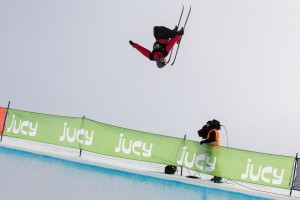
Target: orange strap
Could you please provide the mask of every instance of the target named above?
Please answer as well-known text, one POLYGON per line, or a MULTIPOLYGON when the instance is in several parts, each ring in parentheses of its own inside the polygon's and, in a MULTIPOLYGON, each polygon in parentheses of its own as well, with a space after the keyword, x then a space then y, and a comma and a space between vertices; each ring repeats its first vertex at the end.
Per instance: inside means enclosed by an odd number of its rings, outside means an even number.
POLYGON ((216 146, 221 146, 219 133, 217 129, 213 129, 211 130, 210 130, 207 136, 207 139, 211 138, 210 137, 210 133, 214 131, 215 131, 216 135, 216 141, 209 144, 216 146))

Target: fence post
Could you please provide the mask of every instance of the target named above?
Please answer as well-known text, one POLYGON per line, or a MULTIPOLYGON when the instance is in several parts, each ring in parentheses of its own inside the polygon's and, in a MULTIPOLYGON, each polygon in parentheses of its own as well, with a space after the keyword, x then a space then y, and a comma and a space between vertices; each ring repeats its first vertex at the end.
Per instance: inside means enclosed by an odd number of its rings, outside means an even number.
MULTIPOLYGON (((80 126, 80 128, 81 130, 84 126, 85 115, 83 115, 82 120, 82 122, 80 126)), ((82 145, 83 144, 79 143, 79 148, 80 146, 79 150, 80 148, 79 157, 81 157, 82 151, 82 145)))
POLYGON ((298 165, 297 167, 298 159, 298 153, 296 153, 296 155, 294 163, 293 173, 291 186, 290 191, 290 197, 292 195, 292 191, 294 187, 295 177, 296 172, 298 165))
MULTIPOLYGON (((183 173, 183 167, 181 165, 181 177, 183 173)), ((186 135, 185 133, 184 140, 186 140, 186 135)))
POLYGON ((5 128, 6 121, 8 113, 8 110, 10 106, 10 102, 9 100, 8 104, 5 117, 4 120, 2 129, 1 134, 0 142, 2 142, 3 133, 5 128))

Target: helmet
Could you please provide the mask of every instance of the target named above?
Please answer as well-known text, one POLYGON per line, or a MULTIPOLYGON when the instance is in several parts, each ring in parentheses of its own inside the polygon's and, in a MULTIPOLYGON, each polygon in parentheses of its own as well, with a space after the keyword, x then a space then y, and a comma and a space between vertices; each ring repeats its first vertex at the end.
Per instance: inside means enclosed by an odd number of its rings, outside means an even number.
POLYGON ((156 60, 156 63, 158 68, 162 68, 166 65, 166 61, 165 57, 159 56, 158 56, 156 60))
POLYGON ((219 130, 221 129, 221 125, 219 121, 215 119, 213 119, 212 122, 213 127, 219 130))

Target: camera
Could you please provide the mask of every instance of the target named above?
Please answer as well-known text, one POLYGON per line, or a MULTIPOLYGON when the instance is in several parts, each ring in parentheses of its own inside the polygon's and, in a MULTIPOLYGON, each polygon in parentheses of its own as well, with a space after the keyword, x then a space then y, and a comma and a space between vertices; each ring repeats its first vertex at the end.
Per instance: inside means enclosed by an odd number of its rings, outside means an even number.
POLYGON ((204 140, 206 138, 209 131, 208 127, 209 126, 205 125, 202 127, 203 128, 199 130, 198 133, 199 137, 202 137, 204 140))

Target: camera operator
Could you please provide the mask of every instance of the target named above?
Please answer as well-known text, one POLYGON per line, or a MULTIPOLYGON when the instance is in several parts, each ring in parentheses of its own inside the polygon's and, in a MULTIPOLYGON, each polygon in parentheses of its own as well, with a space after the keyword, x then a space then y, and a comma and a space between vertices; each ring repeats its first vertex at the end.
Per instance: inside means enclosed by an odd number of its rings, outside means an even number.
MULTIPOLYGON (((208 121, 198 132, 198 135, 204 139, 205 140, 200 141, 201 146, 203 143, 210 144, 214 146, 221 146, 219 132, 217 131, 221 129, 220 121, 213 119, 212 121, 208 121)), ((223 178, 214 176, 211 180, 212 181, 213 181, 216 183, 222 183, 222 179, 223 178)))

